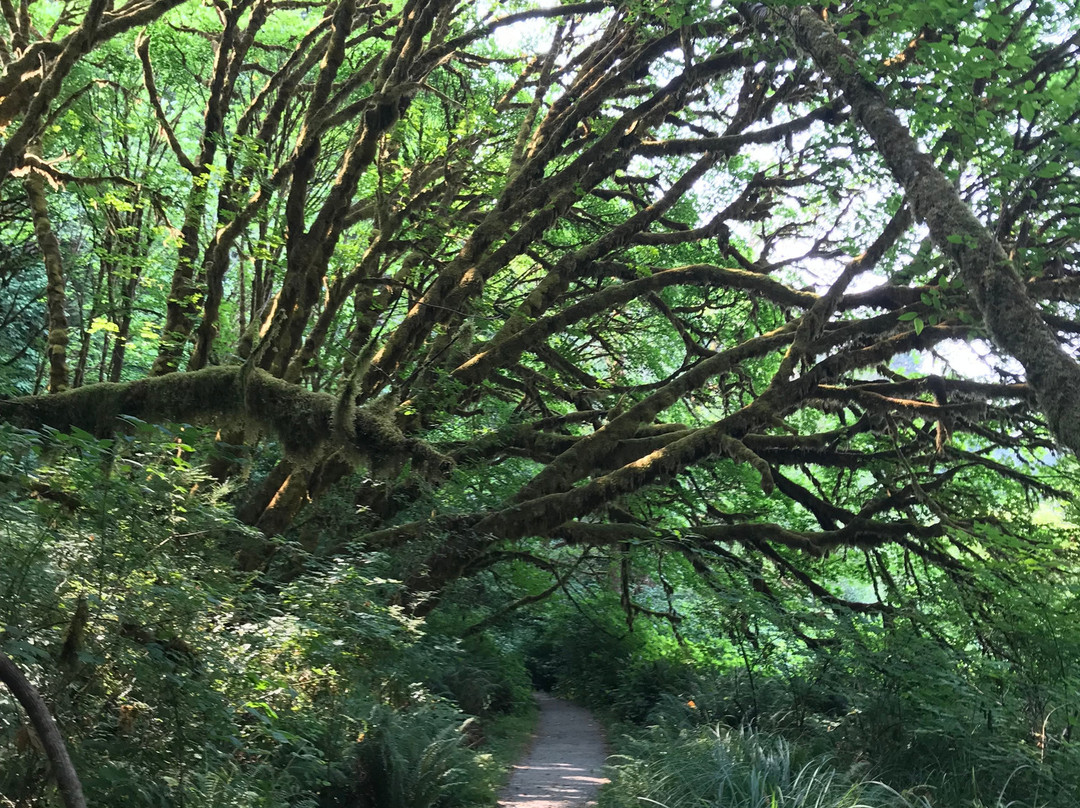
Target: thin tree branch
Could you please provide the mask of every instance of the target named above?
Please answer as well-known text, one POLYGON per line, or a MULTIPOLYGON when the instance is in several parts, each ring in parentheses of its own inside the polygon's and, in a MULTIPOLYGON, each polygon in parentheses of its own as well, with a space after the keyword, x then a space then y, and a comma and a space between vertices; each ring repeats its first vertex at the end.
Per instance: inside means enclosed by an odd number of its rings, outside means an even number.
POLYGON ((67 750, 65 743, 47 706, 39 693, 10 658, 0 650, 0 678, 24 709, 33 728, 40 740, 46 756, 51 764, 58 787, 66 808, 87 808, 81 783, 67 750))

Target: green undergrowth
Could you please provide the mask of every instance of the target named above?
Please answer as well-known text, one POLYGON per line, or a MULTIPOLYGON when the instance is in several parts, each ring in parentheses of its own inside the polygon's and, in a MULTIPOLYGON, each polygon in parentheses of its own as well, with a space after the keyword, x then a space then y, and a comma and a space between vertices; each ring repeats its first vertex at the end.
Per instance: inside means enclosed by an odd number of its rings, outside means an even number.
POLYGON ((511 766, 522 758, 527 750, 537 723, 538 711, 534 702, 529 702, 527 706, 520 711, 496 717, 487 724, 485 749, 489 751, 499 774, 498 785, 502 786, 508 780, 511 766))
MULTIPOLYGON (((522 658, 493 635, 460 640, 450 630, 411 616, 394 604, 398 585, 386 558, 364 553, 317 558, 283 539, 274 550, 287 561, 288 575, 246 572, 236 559, 261 538, 233 518, 224 491, 186 461, 187 452, 206 436, 189 428, 160 429, 132 422, 130 431, 105 442, 88 436, 0 430, 0 646, 51 704, 91 805, 121 808, 461 808, 492 805, 507 764, 531 729, 530 684, 522 658)), ((49 767, 18 705, 0 688, 0 805, 39 808, 59 804, 49 767)))
POLYGON ((1029 805, 1066 807, 1070 802, 1007 800, 1002 793, 985 801, 977 797, 954 802, 926 787, 914 787, 901 792, 867 775, 867 766, 858 764, 842 769, 832 757, 807 758, 805 750, 788 743, 783 737, 745 728, 739 730, 719 725, 681 728, 653 726, 646 731, 623 737, 616 745, 620 751, 609 759, 610 784, 601 790, 599 808, 639 808, 644 805, 686 808, 930 808, 941 805, 958 805, 967 808, 1018 808, 1029 805))
MULTIPOLYGON (((187 427, 157 428, 133 422, 112 439, 0 429, 0 645, 44 695, 70 748, 91 805, 143 808, 465 808, 492 805, 507 768, 523 752, 535 720, 532 687, 549 687, 595 709, 607 719, 616 753, 604 808, 659 805, 669 808, 945 808, 1072 808, 1080 791, 1080 746, 1073 738, 1080 684, 1080 614, 1073 589, 1036 570, 1020 582, 986 573, 976 600, 941 576, 925 581, 921 610, 896 608, 887 618, 793 604, 784 615, 753 591, 668 593, 684 615, 676 635, 665 621, 638 619, 630 626, 607 576, 483 632, 469 632, 492 611, 485 585, 520 586, 518 577, 478 578, 449 590, 429 619, 417 619, 396 604, 409 559, 351 549, 321 556, 289 536, 268 541, 232 517, 231 494, 186 461, 205 434, 187 427), (240 563, 254 545, 271 558, 259 573, 240 563), (804 608, 801 642, 790 633, 791 608, 804 608)), ((0 692, 0 804, 37 808, 56 805, 55 785, 19 706, 0 692)), ((338 536, 330 515, 319 530, 338 536)))
POLYGON ((863 808, 921 808, 929 803, 919 796, 901 794, 881 783, 860 778, 857 772, 840 772, 825 759, 805 759, 783 739, 749 729, 737 730, 717 725, 680 729, 654 726, 636 737, 624 739, 620 745, 622 752, 611 759, 612 783, 603 790, 600 808, 628 808, 645 804, 694 808, 863 808))
POLYGON ((1080 793, 1080 745, 1073 741, 1071 720, 1076 681, 1070 665, 1080 647, 1074 624, 1064 621, 1022 623, 1015 614, 1002 615, 1013 626, 1009 640, 1019 648, 1044 650, 1022 664, 942 644, 916 620, 895 620, 887 631, 855 617, 832 626, 834 641, 811 650, 775 639, 739 650, 738 635, 705 635, 688 619, 679 628, 701 641, 679 640, 662 624, 638 621, 630 632, 605 594, 593 602, 551 607, 544 627, 529 646, 533 678, 594 709, 606 723, 616 753, 609 762, 612 782, 602 793, 602 808, 790 808, 932 808, 1069 808, 1080 793))

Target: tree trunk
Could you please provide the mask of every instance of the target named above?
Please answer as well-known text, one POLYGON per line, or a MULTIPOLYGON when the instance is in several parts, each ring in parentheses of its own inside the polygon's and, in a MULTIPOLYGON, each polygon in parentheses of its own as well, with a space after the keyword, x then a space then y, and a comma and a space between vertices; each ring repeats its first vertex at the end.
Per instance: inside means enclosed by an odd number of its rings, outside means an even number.
POLYGON ((87 808, 81 784, 62 737, 42 697, 8 656, 0 651, 0 680, 6 685, 25 711, 32 727, 40 739, 44 752, 50 763, 66 808, 87 808))
POLYGON ((37 242, 42 255, 47 277, 46 295, 47 313, 47 329, 46 352, 49 368, 49 393, 58 393, 68 389, 67 347, 69 343, 68 324, 65 310, 66 298, 66 284, 59 242, 51 226, 43 178, 39 173, 32 171, 26 177, 24 184, 27 194, 37 242))
POLYGON ((1019 360, 1058 441, 1080 454, 1080 365, 1065 352, 1036 307, 1003 247, 972 212, 951 183, 920 148, 908 130, 889 107, 880 90, 864 76, 857 56, 843 43, 829 23, 812 10, 802 7, 789 10, 777 9, 791 39, 814 59, 820 69, 842 90, 860 125, 871 137, 896 180, 903 186, 916 219, 926 223, 935 246, 958 265, 961 279, 976 304, 996 345, 1019 360))

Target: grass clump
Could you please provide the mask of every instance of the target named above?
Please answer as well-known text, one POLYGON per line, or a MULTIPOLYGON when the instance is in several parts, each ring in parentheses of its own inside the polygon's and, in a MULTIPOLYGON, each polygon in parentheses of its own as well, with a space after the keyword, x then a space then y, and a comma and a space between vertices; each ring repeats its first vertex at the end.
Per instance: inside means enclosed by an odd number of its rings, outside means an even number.
POLYGON ((919 808, 930 805, 923 796, 900 794, 886 785, 834 769, 826 758, 801 761, 785 739, 747 729, 737 730, 718 725, 673 729, 654 725, 642 736, 624 741, 624 753, 613 757, 612 781, 602 794, 600 808, 640 808, 647 805, 669 808, 919 808))

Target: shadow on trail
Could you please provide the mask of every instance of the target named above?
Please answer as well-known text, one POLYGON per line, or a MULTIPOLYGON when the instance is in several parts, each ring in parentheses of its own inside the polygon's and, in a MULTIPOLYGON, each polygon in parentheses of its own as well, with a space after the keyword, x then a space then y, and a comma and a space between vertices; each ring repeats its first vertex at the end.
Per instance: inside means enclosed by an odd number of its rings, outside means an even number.
POLYGON ((600 727, 587 710, 543 693, 536 696, 541 712, 530 750, 522 761, 514 767, 509 783, 502 793, 499 803, 504 808, 575 808, 591 805, 600 786, 608 781, 601 772, 608 753, 606 740, 600 727))

